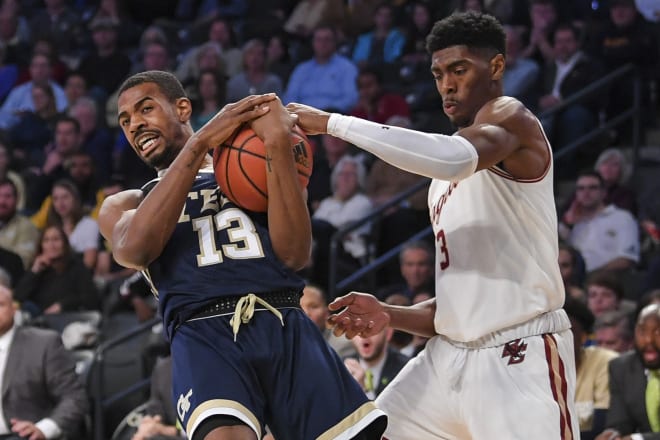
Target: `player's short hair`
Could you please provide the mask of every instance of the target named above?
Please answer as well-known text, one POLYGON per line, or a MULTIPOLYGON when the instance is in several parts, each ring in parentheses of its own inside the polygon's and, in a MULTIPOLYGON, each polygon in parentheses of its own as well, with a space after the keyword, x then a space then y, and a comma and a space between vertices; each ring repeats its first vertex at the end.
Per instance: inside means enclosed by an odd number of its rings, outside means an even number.
POLYGON ((472 50, 482 50, 493 56, 498 53, 506 56, 506 35, 500 22, 491 15, 473 12, 462 12, 453 14, 435 23, 426 40, 426 49, 430 53, 450 47, 463 45, 472 50))
POLYGON ((119 95, 121 95, 124 91, 144 83, 153 83, 157 85, 159 89, 170 102, 174 102, 180 98, 188 98, 181 83, 173 74, 163 71, 152 70, 138 73, 126 79, 119 89, 119 95))

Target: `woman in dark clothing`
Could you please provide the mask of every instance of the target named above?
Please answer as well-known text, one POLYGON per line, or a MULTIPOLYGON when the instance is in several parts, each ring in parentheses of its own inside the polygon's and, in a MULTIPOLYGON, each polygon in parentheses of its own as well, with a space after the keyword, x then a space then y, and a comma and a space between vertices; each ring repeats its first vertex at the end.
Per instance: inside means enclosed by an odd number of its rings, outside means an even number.
POLYGON ((59 312, 98 309, 99 298, 91 273, 85 266, 81 260, 75 256, 71 250, 66 234, 60 226, 48 226, 43 232, 40 239, 36 256, 30 270, 26 272, 15 288, 16 298, 21 304, 21 308, 29 312, 34 316, 42 314, 61 313, 59 312))

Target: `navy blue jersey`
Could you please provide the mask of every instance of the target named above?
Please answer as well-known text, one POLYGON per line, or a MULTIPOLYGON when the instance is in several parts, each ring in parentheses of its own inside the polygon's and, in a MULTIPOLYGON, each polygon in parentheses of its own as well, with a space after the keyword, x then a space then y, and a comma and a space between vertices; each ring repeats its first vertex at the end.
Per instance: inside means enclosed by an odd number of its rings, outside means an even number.
POLYGON ((212 168, 206 168, 199 171, 193 186, 190 190, 176 228, 161 254, 149 267, 145 274, 157 293, 168 336, 171 338, 173 328, 187 319, 204 304, 220 297, 277 291, 292 290, 300 291, 304 286, 303 280, 281 262, 274 253, 267 228, 265 215, 242 210, 226 198, 218 188, 212 168))

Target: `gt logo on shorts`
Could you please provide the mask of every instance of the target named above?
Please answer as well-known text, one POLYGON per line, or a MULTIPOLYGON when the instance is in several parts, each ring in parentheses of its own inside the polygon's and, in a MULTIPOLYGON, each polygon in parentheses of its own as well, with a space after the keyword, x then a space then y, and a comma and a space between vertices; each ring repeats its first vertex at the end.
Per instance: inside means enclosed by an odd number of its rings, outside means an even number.
POLYGON ((525 352, 528 345, 521 339, 518 339, 507 342, 504 346, 502 354, 502 358, 509 356, 508 365, 518 364, 523 362, 525 358, 525 352))
POLYGON ((183 420, 186 413, 189 411, 191 404, 189 400, 192 394, 192 389, 190 389, 186 395, 180 395, 177 404, 177 412, 180 419, 183 420))

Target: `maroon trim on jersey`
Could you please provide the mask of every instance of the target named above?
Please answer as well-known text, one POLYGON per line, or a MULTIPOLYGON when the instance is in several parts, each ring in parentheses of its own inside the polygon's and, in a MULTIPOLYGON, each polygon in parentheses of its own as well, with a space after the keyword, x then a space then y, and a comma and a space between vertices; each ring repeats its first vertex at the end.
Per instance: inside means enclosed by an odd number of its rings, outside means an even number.
POLYGON ((574 435, 572 431, 571 415, 568 406, 568 386, 565 374, 565 367, 558 351, 556 340, 552 334, 544 334, 543 336, 546 358, 548 364, 549 380, 554 399, 559 407, 560 419, 560 438, 563 440, 574 440, 574 435))
POLYGON ((553 159, 551 147, 540 122, 537 120, 538 125, 545 142, 546 147, 549 153, 549 158, 547 163, 546 163, 544 171, 540 177, 532 179, 522 179, 516 178, 497 164, 492 166, 488 170, 499 176, 504 178, 510 180, 522 183, 533 183, 538 182, 545 178, 549 171, 553 159))

